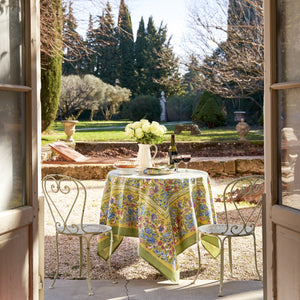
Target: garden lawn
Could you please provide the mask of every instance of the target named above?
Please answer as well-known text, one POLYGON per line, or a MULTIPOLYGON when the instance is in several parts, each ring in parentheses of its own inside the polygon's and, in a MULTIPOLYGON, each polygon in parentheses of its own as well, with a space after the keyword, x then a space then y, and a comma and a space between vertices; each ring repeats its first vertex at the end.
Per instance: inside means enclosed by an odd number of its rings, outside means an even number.
MULTIPOLYGON (((88 121, 78 122, 76 125, 76 131, 73 137, 75 141, 86 141, 90 142, 103 141, 109 142, 110 141, 135 141, 132 139, 128 139, 125 135, 124 128, 131 121, 126 121, 88 121)), ((212 129, 204 128, 200 128, 201 134, 200 136, 192 135, 188 132, 183 132, 180 134, 176 135, 176 141, 200 141, 207 142, 236 141, 240 138, 235 128, 233 127, 221 127, 212 129)), ((47 132, 42 133, 42 145, 44 145, 62 139, 66 139, 66 135, 64 132, 64 125, 60 122, 54 122, 47 132)), ((258 127, 250 130, 246 137, 247 140, 256 141, 263 141, 263 129, 258 127)), ((160 123, 167 127, 168 131, 166 135, 164 136, 163 141, 170 141, 171 135, 174 131, 175 124, 172 122, 170 123, 160 123)))

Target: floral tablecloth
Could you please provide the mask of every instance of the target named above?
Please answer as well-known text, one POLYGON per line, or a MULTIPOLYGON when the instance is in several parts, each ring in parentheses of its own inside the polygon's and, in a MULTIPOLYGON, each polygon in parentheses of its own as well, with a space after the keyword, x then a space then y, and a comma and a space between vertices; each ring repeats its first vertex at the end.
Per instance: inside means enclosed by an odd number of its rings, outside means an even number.
MULTIPOLYGON (((121 175, 116 171, 112 171, 108 174, 101 204, 100 223, 113 227, 114 239, 113 251, 118 247, 124 236, 139 237, 139 255, 172 281, 179 282, 179 271, 177 261, 177 255, 196 242, 196 227, 202 224, 216 223, 216 218, 209 177, 206 172, 194 170, 179 170, 179 172, 167 175, 121 175)), ((98 245, 98 253, 104 260, 108 258, 109 241, 107 236, 99 236, 98 245)), ((214 237, 205 237, 202 242, 215 258, 219 253, 218 242, 214 237)))

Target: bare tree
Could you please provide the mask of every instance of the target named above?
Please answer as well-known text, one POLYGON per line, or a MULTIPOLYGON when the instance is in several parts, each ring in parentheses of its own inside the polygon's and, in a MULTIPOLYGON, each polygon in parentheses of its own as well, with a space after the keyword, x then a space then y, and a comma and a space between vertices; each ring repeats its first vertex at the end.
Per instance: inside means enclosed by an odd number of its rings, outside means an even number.
POLYGON ((214 1, 204 0, 199 0, 196 5, 190 8, 189 20, 190 34, 186 41, 187 57, 197 59, 198 64, 192 64, 187 61, 186 64, 190 70, 196 71, 203 75, 204 79, 202 83, 202 88, 220 96, 224 98, 238 99, 249 99, 253 101, 260 107, 262 106, 252 95, 263 92, 264 73, 263 58, 264 53, 263 40, 263 0, 218 0, 214 1))
MULTIPOLYGON (((61 53, 62 44, 57 42, 57 27, 59 27, 60 35, 60 39, 61 39, 63 23, 63 15, 61 10, 60 3, 58 4, 53 1, 41 0, 40 3, 40 24, 41 28, 40 32, 41 42, 41 53, 44 54, 44 57, 51 57, 61 53)), ((42 68, 48 61, 42 61, 42 68)))
MULTIPOLYGON (((68 26, 68 18, 70 18, 70 13, 75 12, 79 15, 85 9, 86 5, 90 5, 91 7, 95 7, 95 11, 101 11, 105 4, 105 1, 99 0, 59 0, 61 7, 59 10, 56 2, 48 0, 40 0, 40 20, 41 28, 40 32, 41 36, 41 53, 46 55, 44 57, 51 57, 61 53, 61 47, 65 51, 72 52, 72 57, 76 57, 81 58, 83 54, 88 55, 90 50, 84 42, 82 37, 75 31, 70 29, 68 26), (58 25, 61 29, 62 41, 59 45, 54 37, 58 35, 56 29, 58 25), (73 9, 72 6, 75 1, 80 2, 82 4, 73 9), (73 10, 70 12, 70 7, 73 10)), ((42 60, 42 67, 47 65, 47 61, 42 60)), ((75 23, 88 20, 76 19, 75 23)), ((94 19, 98 18, 95 14, 94 19)))
POLYGON ((77 119, 84 109, 87 109, 87 99, 89 95, 94 91, 94 87, 90 85, 87 81, 85 81, 77 75, 71 75, 67 76, 62 76, 61 81, 61 91, 59 105, 59 111, 61 119, 77 119))

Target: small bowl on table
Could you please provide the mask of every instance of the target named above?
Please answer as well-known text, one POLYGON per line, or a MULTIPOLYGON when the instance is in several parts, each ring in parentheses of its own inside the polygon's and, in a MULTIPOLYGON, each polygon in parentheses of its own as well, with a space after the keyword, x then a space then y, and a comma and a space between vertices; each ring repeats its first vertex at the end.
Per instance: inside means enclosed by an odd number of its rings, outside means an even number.
POLYGON ((117 161, 114 165, 114 166, 117 170, 119 174, 131 174, 137 171, 138 166, 136 162, 134 161, 117 161))

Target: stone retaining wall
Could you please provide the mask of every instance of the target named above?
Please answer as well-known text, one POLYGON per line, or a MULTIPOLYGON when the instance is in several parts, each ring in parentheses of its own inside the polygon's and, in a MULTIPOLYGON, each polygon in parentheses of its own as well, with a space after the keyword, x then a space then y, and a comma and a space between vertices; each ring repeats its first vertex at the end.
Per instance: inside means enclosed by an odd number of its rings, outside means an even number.
MULTIPOLYGON (((228 142, 176 142, 177 149, 180 155, 186 153, 194 154, 198 154, 195 156, 206 157, 219 157, 232 156, 234 152, 234 156, 248 156, 259 155, 263 156, 264 152, 264 148, 263 141, 233 141, 235 142, 230 141, 228 142)), ((137 143, 131 142, 93 142, 95 143, 87 142, 76 142, 75 149, 80 152, 85 154, 91 151, 98 152, 104 151, 108 149, 123 148, 129 149, 136 152, 138 151, 138 147, 137 143)), ((168 152, 170 144, 169 142, 164 142, 157 145, 159 151, 168 152)))
MULTIPOLYGON (((188 168, 202 170, 208 172, 211 177, 228 176, 236 177, 254 174, 264 174, 264 158, 248 158, 229 159, 223 158, 208 160, 191 161, 188 168)), ((109 171, 114 169, 112 164, 64 164, 42 164, 42 177, 48 174, 65 174, 83 180, 92 180, 105 179, 109 171)))

